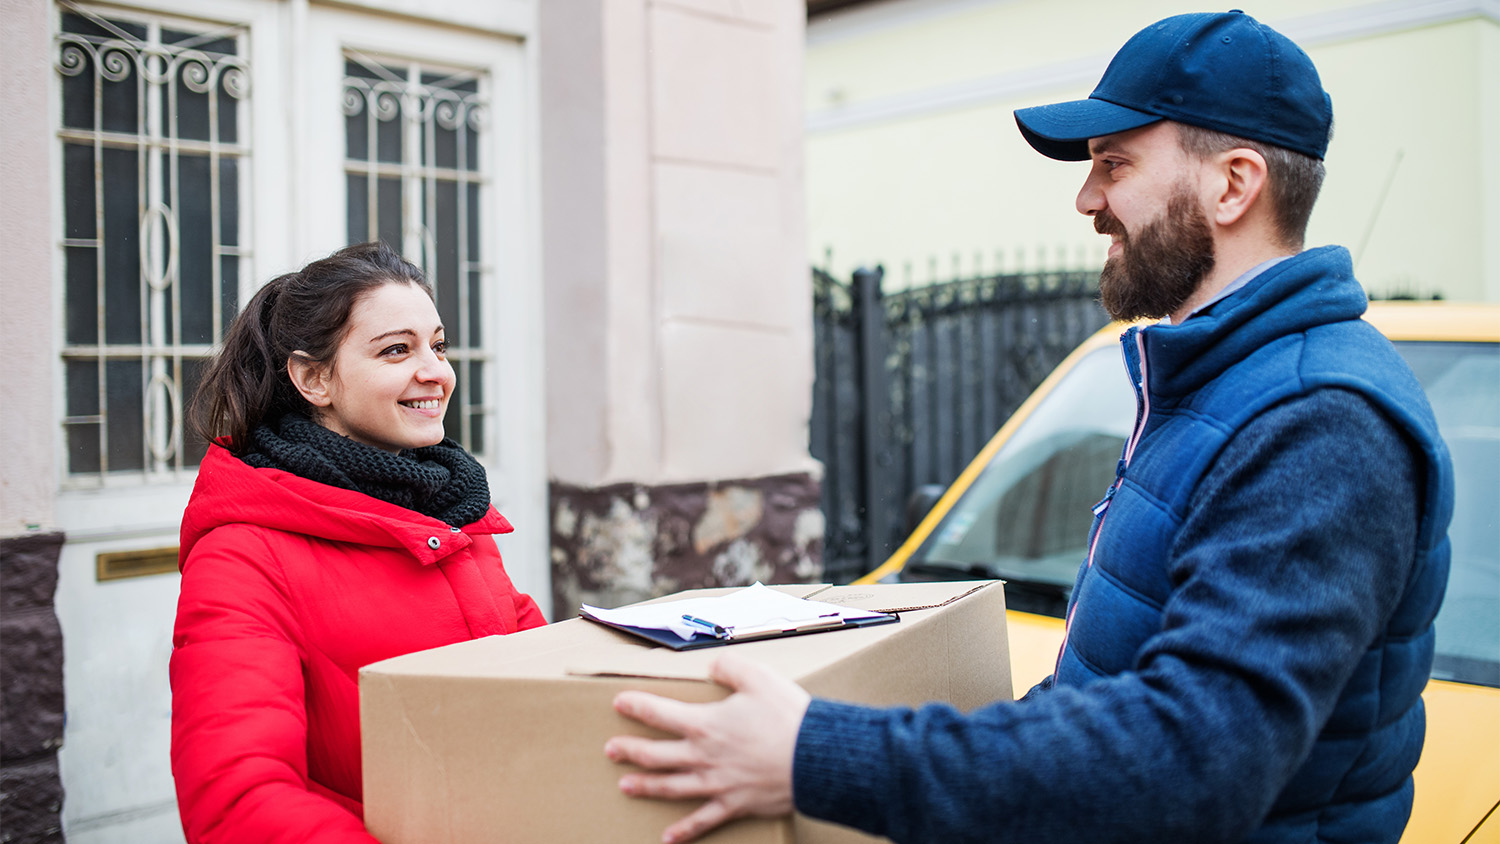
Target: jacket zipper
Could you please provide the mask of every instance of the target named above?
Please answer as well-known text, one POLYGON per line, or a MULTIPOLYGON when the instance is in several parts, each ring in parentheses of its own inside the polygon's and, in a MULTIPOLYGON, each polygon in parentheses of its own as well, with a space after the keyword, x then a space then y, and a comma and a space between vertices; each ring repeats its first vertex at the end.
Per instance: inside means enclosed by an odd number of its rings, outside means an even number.
MULTIPOLYGON (((1103 498, 1091 510, 1100 521, 1090 541, 1084 569, 1091 570, 1098 541, 1103 529, 1110 503, 1123 479, 1126 470, 1143 433, 1150 411, 1146 356, 1143 336, 1144 328, 1131 329, 1122 343, 1122 356, 1137 397, 1137 418, 1132 434, 1117 465, 1116 476, 1103 498), (1137 364, 1133 365, 1126 343, 1135 343, 1137 364)), ((1060 669, 1062 657, 1067 648, 1069 635, 1077 605, 1076 600, 1067 612, 1063 639, 1060 645, 1053 675, 1060 669)))

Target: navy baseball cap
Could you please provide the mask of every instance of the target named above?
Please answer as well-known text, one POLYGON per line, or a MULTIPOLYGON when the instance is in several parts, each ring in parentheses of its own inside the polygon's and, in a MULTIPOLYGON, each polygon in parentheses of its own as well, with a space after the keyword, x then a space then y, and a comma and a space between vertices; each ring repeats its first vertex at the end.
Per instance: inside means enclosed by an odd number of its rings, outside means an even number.
POLYGON ((1134 35, 1113 58, 1096 88, 1087 99, 1015 110, 1015 117, 1023 135, 1036 150, 1051 158, 1068 161, 1089 159, 1088 140, 1168 119, 1280 147, 1323 159, 1333 125, 1331 102, 1309 57, 1294 42, 1239 10, 1222 13, 1194 13, 1165 18, 1134 35))

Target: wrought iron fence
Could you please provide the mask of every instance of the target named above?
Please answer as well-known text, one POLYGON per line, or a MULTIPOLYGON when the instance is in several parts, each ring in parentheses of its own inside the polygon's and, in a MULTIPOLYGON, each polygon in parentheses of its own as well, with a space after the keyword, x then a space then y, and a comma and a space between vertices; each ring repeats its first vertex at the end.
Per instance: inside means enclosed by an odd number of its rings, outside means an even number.
POLYGON ((825 578, 842 584, 876 567, 902 540, 903 511, 910 493, 927 484, 948 485, 1023 400, 1074 347, 1108 320, 1097 302, 1097 271, 1038 271, 962 279, 885 294, 881 289, 882 269, 856 271, 848 285, 815 268, 813 272, 816 365, 810 450, 825 466, 822 495, 826 522, 824 552, 825 578))

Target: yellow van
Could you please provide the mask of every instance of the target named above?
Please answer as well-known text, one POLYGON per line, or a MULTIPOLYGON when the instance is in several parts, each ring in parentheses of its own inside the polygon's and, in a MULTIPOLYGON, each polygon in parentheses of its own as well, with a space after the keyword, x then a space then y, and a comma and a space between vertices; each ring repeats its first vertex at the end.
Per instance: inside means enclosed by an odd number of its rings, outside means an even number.
MULTIPOLYGON (((1426 742, 1415 776, 1417 796, 1402 844, 1500 844, 1500 305, 1433 302, 1373 303, 1365 317, 1395 343, 1424 386, 1455 464, 1456 500, 1450 535, 1453 557, 1448 590, 1437 622, 1437 655, 1424 696, 1427 714, 1426 742)), ((1062 638, 1062 615, 1081 560, 1094 502, 1114 477, 1115 463, 1134 422, 1135 400, 1123 371, 1117 338, 1124 327, 1113 324, 1093 335, 1058 366, 980 452, 885 563, 857 581, 1005 579, 1013 678, 1018 696, 1051 673, 1062 638)))

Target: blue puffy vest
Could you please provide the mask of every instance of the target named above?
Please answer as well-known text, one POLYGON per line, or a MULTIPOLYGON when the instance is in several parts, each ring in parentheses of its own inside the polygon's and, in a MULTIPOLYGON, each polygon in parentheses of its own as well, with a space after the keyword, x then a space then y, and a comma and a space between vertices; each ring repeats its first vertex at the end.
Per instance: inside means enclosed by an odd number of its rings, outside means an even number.
POLYGON ((1069 609, 1069 632, 1054 681, 1057 686, 1084 685, 1097 678, 1133 670, 1144 642, 1162 629, 1163 607, 1172 591, 1167 564, 1173 539, 1193 503, 1194 491, 1230 438, 1256 416, 1285 400, 1332 386, 1359 392, 1399 424, 1424 453, 1426 484, 1411 577, 1383 636, 1371 644, 1304 763, 1278 797, 1264 826, 1251 841, 1309 841, 1315 828, 1329 840, 1369 840, 1364 830, 1401 828, 1411 808, 1410 772, 1420 751, 1425 722, 1420 698, 1433 657, 1433 622, 1446 586, 1453 491, 1451 466, 1426 399, 1413 374, 1388 341, 1360 317, 1367 305, 1343 248, 1327 247, 1306 252, 1268 269, 1245 288, 1181 325, 1131 328, 1122 338, 1127 368, 1137 389, 1140 412, 1115 482, 1095 512, 1089 560, 1082 566, 1069 609), (1328 812, 1329 807, 1358 808, 1357 812, 1328 812))

